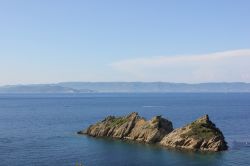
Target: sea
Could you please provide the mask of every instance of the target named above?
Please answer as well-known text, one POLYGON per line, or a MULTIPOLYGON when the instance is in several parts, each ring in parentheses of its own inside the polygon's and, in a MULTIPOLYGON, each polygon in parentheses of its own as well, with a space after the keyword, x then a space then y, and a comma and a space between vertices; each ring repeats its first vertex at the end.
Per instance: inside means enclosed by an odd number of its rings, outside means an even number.
POLYGON ((0 94, 0 166, 74 166, 78 165, 91 166, 192 166, 250 166, 250 93, 137 93, 91 93, 87 94, 0 94), (229 146, 229 150, 216 153, 207 153, 184 151, 163 148, 156 145, 142 144, 131 142, 101 138, 94 138, 83 135, 76 135, 77 131, 81 130, 109 115, 122 116, 132 112, 138 112, 140 116, 149 119, 156 115, 160 115, 172 121, 175 129, 189 123, 202 116, 208 114, 210 118, 223 133, 229 146))

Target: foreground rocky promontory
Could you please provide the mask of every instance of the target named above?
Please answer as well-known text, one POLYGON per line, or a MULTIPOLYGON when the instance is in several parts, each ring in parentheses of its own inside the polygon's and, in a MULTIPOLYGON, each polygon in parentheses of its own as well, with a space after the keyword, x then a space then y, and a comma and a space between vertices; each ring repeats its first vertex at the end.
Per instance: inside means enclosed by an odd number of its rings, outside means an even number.
POLYGON ((151 143, 158 144, 165 147, 172 148, 185 149, 203 151, 213 151, 215 152, 220 151, 227 150, 227 144, 222 133, 209 119, 208 115, 206 115, 189 124, 188 124, 181 128, 173 129, 172 122, 160 116, 156 116, 149 120, 148 121, 134 112, 127 116, 119 117, 109 116, 102 121, 90 126, 86 129, 77 133, 80 134, 84 134, 95 137, 109 137, 118 139, 131 140, 147 143, 151 143))

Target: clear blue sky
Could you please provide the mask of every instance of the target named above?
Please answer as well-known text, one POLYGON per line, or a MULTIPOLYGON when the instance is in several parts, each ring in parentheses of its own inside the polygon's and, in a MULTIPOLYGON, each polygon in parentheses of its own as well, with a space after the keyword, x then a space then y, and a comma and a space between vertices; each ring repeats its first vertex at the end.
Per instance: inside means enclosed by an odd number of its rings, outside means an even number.
MULTIPOLYGON (((170 1, 164 0, 125 0, 121 1, 117 0, 42 0, 0 0, 0 85, 7 84, 30 83, 45 83, 65 81, 159 81, 182 82, 227 81, 241 81, 250 82, 249 68, 239 69, 237 65, 241 66, 242 61, 246 60, 249 54, 250 44, 250 0, 209 0, 205 1, 197 0, 174 0, 170 1), (207 71, 213 68, 210 63, 206 69, 208 76, 201 78, 198 73, 202 75, 205 68, 197 67, 197 63, 204 64, 199 62, 193 62, 185 68, 178 62, 175 67, 167 67, 169 57, 208 56, 216 52, 223 55, 225 51, 243 50, 244 58, 237 63, 232 64, 235 60, 222 60, 216 63, 217 68, 230 68, 231 64, 236 68, 234 76, 220 77, 226 74, 223 70, 220 76, 207 71), (164 57, 166 62, 162 68, 154 68, 153 65, 145 66, 144 61, 156 61, 164 57), (180 79, 189 74, 195 77, 180 79), (138 69, 130 64, 137 66, 143 65, 138 69), (135 71, 127 70, 131 67, 135 71), (155 76, 155 72, 160 74, 155 76)), ((249 65, 245 61, 244 68, 249 65)), ((185 65, 187 60, 184 60, 185 65)))

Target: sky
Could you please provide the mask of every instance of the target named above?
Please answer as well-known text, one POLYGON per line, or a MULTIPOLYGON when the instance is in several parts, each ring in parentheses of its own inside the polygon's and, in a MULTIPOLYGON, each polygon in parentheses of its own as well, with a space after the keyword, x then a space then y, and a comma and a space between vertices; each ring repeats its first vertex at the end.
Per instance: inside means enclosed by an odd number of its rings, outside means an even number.
POLYGON ((142 81, 151 82, 156 81, 193 83, 206 82, 250 82, 250 0, 211 0, 207 1, 193 0, 186 1, 180 0, 76 0, 0 0, 0 85, 15 84, 50 83, 69 81, 142 81))

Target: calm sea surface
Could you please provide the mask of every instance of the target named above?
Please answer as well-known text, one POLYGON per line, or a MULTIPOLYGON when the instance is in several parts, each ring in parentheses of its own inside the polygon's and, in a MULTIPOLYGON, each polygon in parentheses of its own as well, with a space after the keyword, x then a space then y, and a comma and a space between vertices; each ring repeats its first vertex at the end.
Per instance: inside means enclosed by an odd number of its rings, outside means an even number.
POLYGON ((164 166, 173 165, 177 166, 192 165, 210 166, 217 165, 237 166, 250 165, 250 94, 239 93, 231 94, 226 93, 188 94, 179 93, 177 94, 82 94, 60 95, 0 95, 0 166, 74 166, 77 162, 82 163, 86 166, 164 166), (76 132, 100 120, 109 115, 125 115, 131 112, 138 112, 142 116, 149 118, 156 115, 162 115, 172 121, 175 128, 192 121, 205 114, 209 114, 210 118, 223 132, 230 147, 229 151, 218 153, 195 153, 170 150, 151 145, 144 145, 107 139, 97 139, 85 136, 78 136, 76 132))

